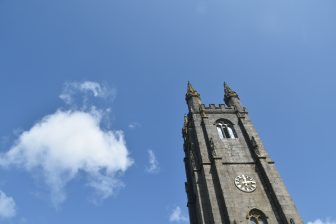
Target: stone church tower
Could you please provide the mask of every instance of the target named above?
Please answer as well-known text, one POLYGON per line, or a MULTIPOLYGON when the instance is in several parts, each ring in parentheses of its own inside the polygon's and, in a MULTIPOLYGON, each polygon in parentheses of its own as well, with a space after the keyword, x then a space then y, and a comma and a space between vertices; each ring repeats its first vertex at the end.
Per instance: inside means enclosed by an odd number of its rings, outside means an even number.
POLYGON ((228 85, 224 83, 224 98, 225 104, 204 106, 201 101, 199 93, 188 83, 186 98, 189 112, 184 121, 184 126, 182 130, 184 140, 185 164, 187 180, 186 187, 190 220, 190 224, 267 224, 304 224, 274 164, 263 145, 251 121, 245 108, 241 105, 239 97, 228 85))

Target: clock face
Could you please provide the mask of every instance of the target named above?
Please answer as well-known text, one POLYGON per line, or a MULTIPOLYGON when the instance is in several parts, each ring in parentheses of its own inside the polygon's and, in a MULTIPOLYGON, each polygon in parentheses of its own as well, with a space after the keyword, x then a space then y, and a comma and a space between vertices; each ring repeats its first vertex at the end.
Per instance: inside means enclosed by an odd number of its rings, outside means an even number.
POLYGON ((235 179, 235 183, 236 187, 242 191, 247 192, 253 192, 256 188, 257 187, 256 182, 253 178, 243 174, 241 175, 236 177, 235 179))

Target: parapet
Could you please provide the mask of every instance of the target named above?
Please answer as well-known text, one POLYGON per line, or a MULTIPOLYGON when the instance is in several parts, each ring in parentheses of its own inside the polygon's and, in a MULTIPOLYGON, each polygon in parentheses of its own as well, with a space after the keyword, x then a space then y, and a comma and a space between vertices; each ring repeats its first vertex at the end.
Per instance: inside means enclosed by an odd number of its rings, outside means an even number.
POLYGON ((206 106, 203 104, 201 104, 201 110, 205 112, 206 113, 231 113, 235 112, 234 108, 229 106, 227 106, 224 104, 210 104, 207 106, 206 106))

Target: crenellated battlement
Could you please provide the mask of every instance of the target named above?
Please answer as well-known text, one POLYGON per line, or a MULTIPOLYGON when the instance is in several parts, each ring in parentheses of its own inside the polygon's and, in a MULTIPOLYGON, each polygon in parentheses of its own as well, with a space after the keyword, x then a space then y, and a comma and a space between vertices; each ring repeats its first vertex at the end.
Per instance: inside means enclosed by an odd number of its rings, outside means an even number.
POLYGON ((228 106, 224 104, 209 104, 207 107, 205 104, 201 104, 201 110, 205 112, 206 113, 231 113, 235 112, 235 111, 234 107, 228 106))

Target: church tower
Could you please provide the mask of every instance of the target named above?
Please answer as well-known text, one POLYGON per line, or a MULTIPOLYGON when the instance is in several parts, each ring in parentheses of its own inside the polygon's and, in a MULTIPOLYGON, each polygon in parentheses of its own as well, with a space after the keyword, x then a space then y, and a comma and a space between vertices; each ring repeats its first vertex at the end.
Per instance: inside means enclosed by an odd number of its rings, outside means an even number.
POLYGON ((245 108, 241 104, 238 94, 225 83, 224 88, 224 104, 204 106, 201 101, 200 95, 189 82, 186 97, 189 112, 184 119, 184 126, 182 130, 184 140, 185 164, 187 181, 186 188, 190 220, 190 224, 277 224, 304 224, 274 164, 263 145, 251 121, 245 108))

